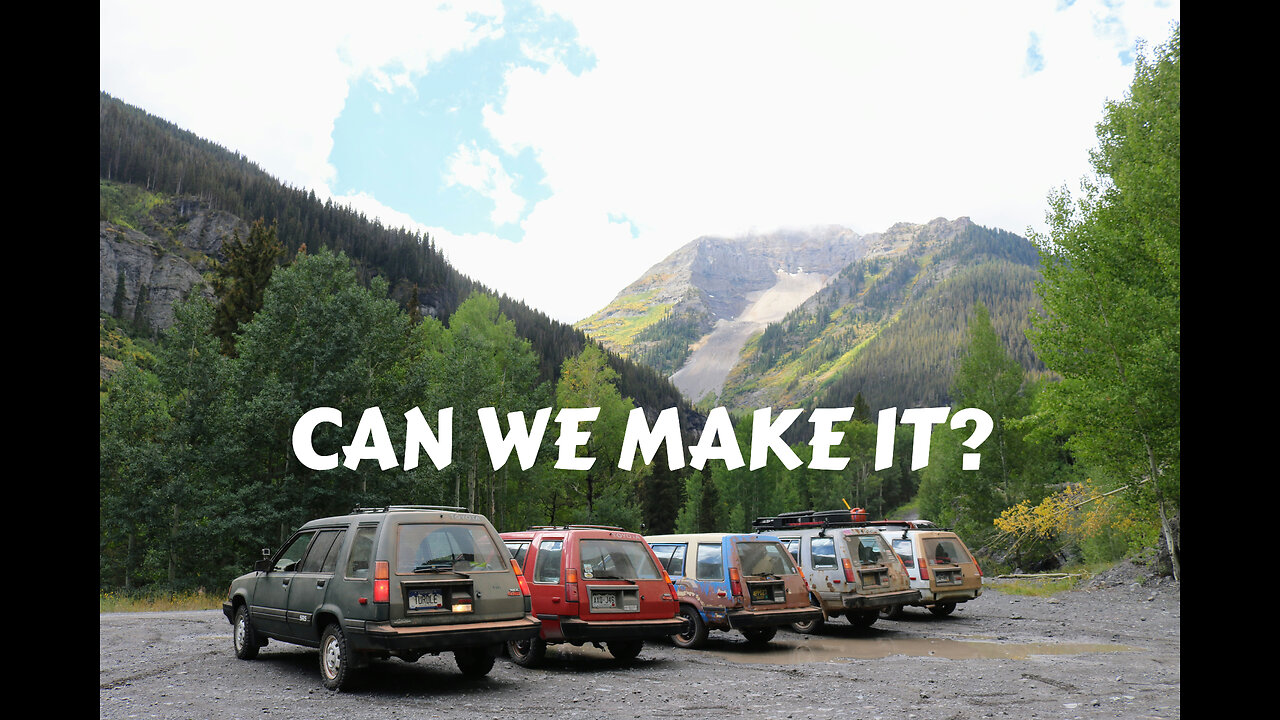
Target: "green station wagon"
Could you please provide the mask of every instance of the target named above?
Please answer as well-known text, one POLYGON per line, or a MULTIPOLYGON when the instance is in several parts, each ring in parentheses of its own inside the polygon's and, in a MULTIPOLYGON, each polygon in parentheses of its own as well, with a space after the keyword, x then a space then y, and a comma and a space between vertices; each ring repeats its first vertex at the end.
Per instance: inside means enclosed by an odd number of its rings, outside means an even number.
POLYGON ((540 623, 532 614, 527 583, 486 517, 452 508, 425 506, 391 506, 383 508, 358 508, 349 515, 314 520, 303 525, 281 549, 255 565, 255 570, 232 581, 222 610, 233 626, 233 645, 237 658, 252 660, 270 639, 321 649, 318 662, 325 687, 337 690, 371 659, 395 656, 411 663, 428 653, 453 652, 460 671, 469 676, 487 675, 504 643, 538 637, 540 623))

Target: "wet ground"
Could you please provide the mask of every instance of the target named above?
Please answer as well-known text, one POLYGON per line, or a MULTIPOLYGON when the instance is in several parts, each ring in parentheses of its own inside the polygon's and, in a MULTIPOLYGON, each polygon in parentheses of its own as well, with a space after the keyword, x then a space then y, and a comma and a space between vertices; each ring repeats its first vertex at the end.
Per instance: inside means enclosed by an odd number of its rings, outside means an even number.
POLYGON ((916 608, 899 620, 879 620, 871 629, 860 632, 839 619, 814 636, 782 631, 764 648, 751 647, 736 633, 713 633, 705 650, 682 650, 668 643, 648 644, 633 666, 625 667, 597 648, 553 647, 543 668, 525 670, 501 658, 487 678, 465 681, 448 653, 409 664, 396 660, 373 664, 352 692, 330 693, 319 683, 317 651, 273 642, 253 661, 237 661, 231 652, 230 626, 218 611, 100 615, 100 718, 179 718, 506 718, 514 716, 593 718, 739 717, 744 718, 1180 718, 1180 590, 1171 582, 1139 585, 1128 576, 1047 598, 1015 596, 992 590, 943 619, 916 608))

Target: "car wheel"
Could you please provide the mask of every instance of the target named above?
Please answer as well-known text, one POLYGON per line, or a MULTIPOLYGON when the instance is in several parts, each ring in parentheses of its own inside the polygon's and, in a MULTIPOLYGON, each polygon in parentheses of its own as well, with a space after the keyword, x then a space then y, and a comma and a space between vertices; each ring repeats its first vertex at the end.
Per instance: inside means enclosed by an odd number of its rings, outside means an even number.
POLYGON ((944 604, 933 605, 928 608, 931 613, 936 616, 943 617, 950 615, 956 609, 956 603, 942 603, 944 604))
POLYGON ((768 627, 764 628, 753 628, 743 629, 742 632, 747 641, 752 644, 766 644, 775 637, 777 631, 777 627, 768 627))
POLYGON ((629 663, 636 658, 643 648, 643 640, 621 640, 619 641, 607 641, 607 648, 614 658, 623 663, 629 663))
POLYGON ((697 648, 702 646, 706 641, 708 630, 698 610, 690 605, 680 605, 680 616, 686 620, 685 629, 680 633, 671 636, 675 645, 684 648, 697 648))
POLYGON ((536 636, 522 641, 507 641, 506 646, 507 652, 512 661, 523 667, 534 667, 540 664, 545 655, 546 645, 542 639, 536 636))
POLYGON ((321 637, 319 658, 321 675, 325 687, 331 690, 339 690, 349 683, 352 673, 352 663, 351 652, 344 634, 338 624, 334 623, 327 626, 321 637))
POLYGON ((893 606, 879 609, 879 617, 887 619, 898 619, 902 617, 904 613, 904 605, 895 605, 893 606))
POLYGON ((257 657, 260 646, 253 628, 249 620, 247 606, 241 605, 235 613, 233 625, 233 645, 236 657, 243 660, 250 660, 257 657))
POLYGON ((790 626, 795 632, 803 634, 817 634, 823 626, 825 621, 821 616, 813 620, 805 622, 799 622, 791 623, 790 626))
POLYGON ((859 629, 865 629, 869 628, 875 623, 879 616, 878 610, 858 613, 848 613, 848 619, 853 627, 859 629))
POLYGON ((463 675, 475 678, 482 677, 488 674, 494 665, 495 657, 485 648, 462 648, 454 651, 455 661, 463 675))

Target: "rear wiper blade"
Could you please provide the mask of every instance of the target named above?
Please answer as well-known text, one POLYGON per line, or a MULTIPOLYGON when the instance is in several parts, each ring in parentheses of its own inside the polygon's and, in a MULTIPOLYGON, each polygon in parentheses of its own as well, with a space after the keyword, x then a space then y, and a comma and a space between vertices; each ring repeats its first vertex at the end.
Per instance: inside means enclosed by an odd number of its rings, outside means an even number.
POLYGON ((452 563, 424 563, 414 568, 413 572, 417 573, 428 572, 441 572, 452 571, 452 563))

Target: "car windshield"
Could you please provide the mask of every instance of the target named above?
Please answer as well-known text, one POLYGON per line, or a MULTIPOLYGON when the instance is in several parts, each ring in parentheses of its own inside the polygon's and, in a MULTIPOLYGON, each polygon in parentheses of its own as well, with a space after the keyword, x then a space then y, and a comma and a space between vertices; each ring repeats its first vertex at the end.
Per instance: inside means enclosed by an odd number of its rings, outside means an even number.
POLYGON ((585 579, 602 579, 653 580, 660 579, 661 575, 648 550, 642 542, 611 539, 582 539, 579 543, 579 547, 582 576, 585 579))
POLYGON ((399 525, 396 560, 396 573, 465 572, 504 570, 507 566, 502 557, 510 555, 503 546, 502 553, 482 525, 417 523, 399 525))
POLYGON ((859 565, 875 565, 882 564, 886 558, 892 557, 890 549, 879 534, 871 535, 852 535, 848 537, 850 558, 859 565))
POLYGON ((779 576, 795 574, 795 566, 791 556, 780 543, 772 541, 744 541, 736 544, 741 569, 744 575, 757 577, 764 576, 779 576))

